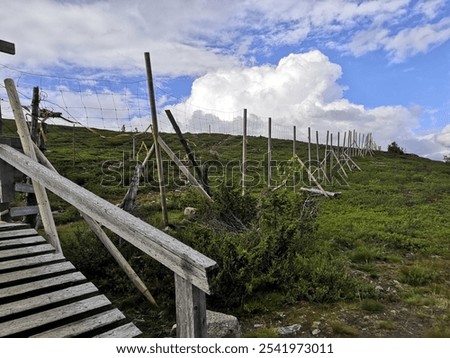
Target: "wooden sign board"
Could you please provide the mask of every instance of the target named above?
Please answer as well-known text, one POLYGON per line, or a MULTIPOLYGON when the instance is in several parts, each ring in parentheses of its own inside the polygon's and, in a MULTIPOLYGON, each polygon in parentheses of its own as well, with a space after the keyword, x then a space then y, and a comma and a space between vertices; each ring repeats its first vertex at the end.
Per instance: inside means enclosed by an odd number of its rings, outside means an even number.
POLYGON ((15 45, 16 44, 1 40, 0 41, 0 52, 3 52, 8 54, 15 55, 15 45))

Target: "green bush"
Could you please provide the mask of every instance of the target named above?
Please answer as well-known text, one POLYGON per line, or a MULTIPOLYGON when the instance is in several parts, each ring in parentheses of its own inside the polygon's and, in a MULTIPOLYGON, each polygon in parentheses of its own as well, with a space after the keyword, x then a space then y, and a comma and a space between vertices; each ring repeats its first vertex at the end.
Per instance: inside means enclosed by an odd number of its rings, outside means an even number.
POLYGON ((277 292, 285 295, 285 301, 291 303, 301 300, 320 302, 329 302, 371 295, 371 288, 362 285, 346 272, 346 264, 344 260, 334 256, 330 245, 325 241, 315 239, 315 218, 317 211, 317 204, 307 196, 287 190, 263 193, 257 204, 241 196, 235 189, 224 189, 216 196, 217 202, 208 213, 201 213, 202 220, 180 229, 177 235, 185 242, 218 262, 219 267, 213 282, 213 302, 219 306, 232 307, 242 306, 247 300, 263 293, 277 292), (230 210, 247 228, 243 231, 231 231, 226 229, 230 224, 230 210), (222 226, 215 223, 224 221, 228 224, 222 226))
POLYGON ((390 153, 399 154, 404 154, 404 149, 399 147, 399 146, 395 141, 388 145, 388 149, 386 150, 390 153))
POLYGON ((412 286, 422 286, 430 283, 434 281, 437 276, 437 272, 431 269, 416 265, 409 268, 404 269, 402 273, 401 281, 408 284, 412 286))
POLYGON ((377 301, 373 299, 366 299, 361 302, 361 309, 365 311, 374 313, 381 312, 384 310, 384 305, 380 302, 377 301))

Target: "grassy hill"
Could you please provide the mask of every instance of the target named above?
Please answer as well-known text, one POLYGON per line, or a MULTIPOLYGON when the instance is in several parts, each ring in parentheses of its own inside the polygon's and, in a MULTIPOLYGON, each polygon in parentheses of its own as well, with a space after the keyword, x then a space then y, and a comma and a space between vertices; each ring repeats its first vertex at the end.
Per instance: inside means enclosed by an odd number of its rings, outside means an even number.
MULTIPOLYGON (((198 193, 184 183, 173 163, 165 161, 171 227, 169 233, 216 260, 221 267, 214 281, 215 293, 208 301, 208 307, 233 313, 240 318, 245 336, 277 336, 277 327, 301 322, 302 330, 296 334, 303 337, 397 337, 450 336, 450 251, 450 165, 407 154, 399 155, 379 151, 373 156, 353 158, 362 171, 354 170, 325 189, 343 192, 339 198, 314 197, 291 189, 268 190, 266 180, 267 138, 249 137, 248 150, 250 165, 248 194, 241 198, 239 185, 242 138, 223 134, 188 134, 187 138, 195 150, 198 159, 209 164, 210 178, 215 204, 207 205, 198 193), (187 205, 198 209, 196 217, 187 221, 182 212, 187 205)), ((173 322, 173 276, 116 238, 121 249, 149 285, 160 307, 150 307, 134 289, 80 219, 79 214, 53 195, 51 199, 66 256, 126 311, 149 336, 167 335, 173 322)), ((102 131, 93 132, 79 128, 50 126, 46 154, 61 174, 114 203, 120 203, 134 170, 135 161, 131 160, 133 134, 102 131)), ((140 189, 135 215, 162 229, 154 166, 151 162, 140 189)), ((281 183, 292 168, 292 141, 273 140, 273 187, 281 183)), ((163 138, 175 152, 183 153, 174 134, 162 134, 163 138)), ((6 120, 3 129, 6 135, 14 135, 14 123, 6 120)), ((297 154, 306 160, 306 143, 297 143, 297 154)), ((150 148, 152 138, 148 135, 137 137, 138 147, 143 141, 150 148)))

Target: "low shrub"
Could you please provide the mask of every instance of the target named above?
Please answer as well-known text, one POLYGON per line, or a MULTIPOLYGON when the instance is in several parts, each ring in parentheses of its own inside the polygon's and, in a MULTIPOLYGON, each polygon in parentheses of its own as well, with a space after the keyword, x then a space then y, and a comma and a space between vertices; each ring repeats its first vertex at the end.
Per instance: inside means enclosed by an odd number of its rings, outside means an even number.
POLYGON ((185 226, 176 234, 185 242, 218 262, 219 268, 213 282, 213 302, 219 306, 232 307, 242 306, 250 298, 262 293, 277 292, 284 295, 285 302, 293 303, 299 300, 305 300, 317 302, 333 302, 345 299, 370 296, 373 292, 371 287, 363 285, 347 273, 345 260, 334 255, 331 246, 325 240, 318 240, 315 236, 315 219, 317 211, 317 203, 306 195, 286 190, 263 193, 258 201, 250 201, 234 189, 222 188, 220 193, 215 195, 218 204, 212 206, 208 212, 199 213, 202 219, 185 226), (231 230, 236 219, 245 225, 246 230, 231 230), (234 218, 230 218, 229 212, 234 213, 234 218))
POLYGON ((402 275, 400 281, 404 283, 408 284, 412 286, 422 286, 430 283, 434 281, 437 276, 437 272, 431 269, 423 267, 418 265, 414 265, 413 267, 406 268, 402 271, 402 275))

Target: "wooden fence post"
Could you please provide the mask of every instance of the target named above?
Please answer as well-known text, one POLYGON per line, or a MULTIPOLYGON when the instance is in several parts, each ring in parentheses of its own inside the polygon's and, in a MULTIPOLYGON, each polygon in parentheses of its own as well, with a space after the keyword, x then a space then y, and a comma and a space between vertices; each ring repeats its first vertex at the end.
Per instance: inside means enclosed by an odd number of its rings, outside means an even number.
POLYGON ((149 92, 150 102, 152 121, 152 132, 155 149, 158 173, 158 177, 160 192, 160 196, 163 219, 163 222, 166 227, 169 223, 168 214, 167 208, 163 168, 162 158, 161 153, 160 146, 158 140, 159 135, 157 115, 152 73, 150 55, 147 51, 144 54, 146 67, 148 87, 149 92))
MULTIPOLYGON (((295 158, 296 154, 296 127, 294 124, 293 129, 293 143, 292 147, 293 153, 293 158, 295 158)), ((294 193, 296 190, 296 174, 294 169, 293 178, 293 185, 294 193)))
POLYGON ((339 159, 340 155, 340 132, 338 132, 337 135, 337 156, 339 159))
POLYGON ((323 165, 323 170, 324 174, 327 178, 328 181, 327 168, 327 162, 328 154, 329 148, 328 150, 329 138, 329 132, 327 129, 326 139, 324 156, 323 165))
POLYGON ((247 156, 247 109, 243 109, 243 132, 242 153, 242 195, 244 195, 246 190, 246 170, 247 162, 246 164, 247 156))
POLYGON ((321 168, 320 158, 319 151, 319 133, 316 129, 316 157, 318 168, 318 178, 317 178, 320 182, 321 176, 320 172, 321 168))
POLYGON ((294 124, 293 129, 293 156, 297 155, 296 154, 296 127, 294 124))
POLYGON ((333 157, 334 153, 333 142, 333 133, 330 133, 330 154, 331 152, 330 159, 330 179, 332 179, 333 175, 332 171, 333 169, 333 157))
POLYGON ((268 119, 268 169, 268 176, 267 178, 268 182, 267 183, 269 189, 271 187, 272 175, 271 169, 272 155, 272 120, 270 116, 268 119))
POLYGON ((311 179, 312 181, 311 175, 312 177, 311 166, 311 129, 312 128, 308 127, 308 168, 309 174, 308 172, 309 181, 309 185, 311 185, 311 179))

